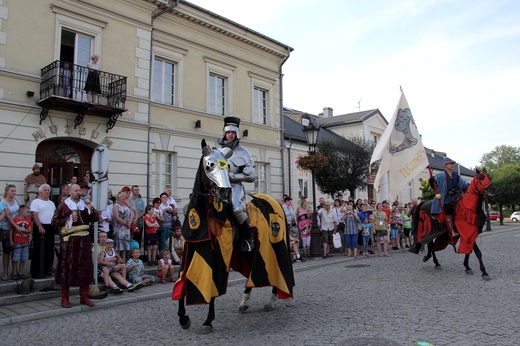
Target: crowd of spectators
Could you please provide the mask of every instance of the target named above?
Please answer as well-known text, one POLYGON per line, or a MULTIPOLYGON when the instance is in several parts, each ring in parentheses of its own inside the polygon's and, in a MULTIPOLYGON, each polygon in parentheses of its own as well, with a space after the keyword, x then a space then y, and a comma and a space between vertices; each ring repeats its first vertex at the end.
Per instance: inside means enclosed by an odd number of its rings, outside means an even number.
POLYGON ((100 282, 104 283, 108 291, 119 295, 125 288, 129 293, 154 283, 157 277, 145 272, 145 264, 157 268, 156 272, 163 283, 175 280, 173 264, 181 264, 183 241, 177 206, 169 187, 148 206, 141 197, 139 186, 124 187, 114 195, 109 189, 106 209, 96 211, 91 196, 92 186, 87 175, 80 180, 75 176, 60 186, 60 195, 51 200, 51 187, 40 173, 41 166, 35 164, 25 180, 22 202, 18 199, 16 185, 7 183, 0 204, 0 215, 2 251, 2 281, 27 279, 25 271, 26 262, 30 261, 30 276, 35 279, 55 276, 56 283, 62 285, 62 307, 71 307, 67 292, 70 286, 80 286, 80 302, 89 306, 95 305, 87 297, 86 290, 94 281, 94 262, 98 265, 97 273, 100 282), (98 243, 94 246, 94 221, 98 221, 97 235, 98 243), (76 263, 71 251, 76 252, 83 264, 76 263), (91 272, 79 273, 79 269, 91 266, 91 272))
MULTIPOLYGON (((319 204, 316 208, 318 225, 320 233, 320 242, 321 256, 325 258, 332 257, 331 253, 338 252, 348 257, 357 258, 359 254, 368 257, 376 254, 375 249, 377 249, 377 255, 383 257, 390 257, 389 251, 408 248, 413 244, 414 240, 411 233, 413 212, 418 203, 416 198, 406 204, 395 200, 392 205, 386 200, 379 203, 373 200, 348 198, 344 201, 343 196, 340 192, 335 200, 319 197, 319 204)), ((283 200, 279 201, 285 212, 290 236, 294 262, 299 262, 303 260, 300 256, 298 249, 302 249, 303 257, 310 257, 311 222, 313 210, 309 209, 305 195, 300 198, 295 212, 291 196, 284 195, 283 200), (295 235, 293 221, 297 216, 297 227, 300 235, 295 235), (297 250, 297 245, 301 240, 301 244, 297 250)))

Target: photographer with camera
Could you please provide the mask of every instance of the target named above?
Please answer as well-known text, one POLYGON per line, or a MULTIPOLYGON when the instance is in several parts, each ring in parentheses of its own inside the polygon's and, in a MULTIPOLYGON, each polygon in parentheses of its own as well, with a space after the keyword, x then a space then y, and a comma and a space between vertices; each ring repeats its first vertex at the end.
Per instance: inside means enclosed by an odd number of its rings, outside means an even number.
POLYGON ((287 226, 289 230, 290 242, 290 246, 294 253, 293 261, 300 262, 304 261, 299 253, 299 231, 296 217, 294 209, 292 205, 292 198, 286 195, 284 198, 284 202, 282 206, 285 213, 287 222, 287 226))
POLYGON ((469 184, 456 173, 453 170, 455 162, 448 157, 444 157, 444 164, 445 170, 430 178, 429 182, 433 189, 436 190, 436 198, 433 199, 431 210, 431 214, 440 214, 444 211, 446 218, 446 225, 451 236, 452 237, 457 237, 459 235, 454 226, 453 217, 454 208, 452 204, 453 198, 457 193, 459 191, 465 191, 465 190, 469 184))

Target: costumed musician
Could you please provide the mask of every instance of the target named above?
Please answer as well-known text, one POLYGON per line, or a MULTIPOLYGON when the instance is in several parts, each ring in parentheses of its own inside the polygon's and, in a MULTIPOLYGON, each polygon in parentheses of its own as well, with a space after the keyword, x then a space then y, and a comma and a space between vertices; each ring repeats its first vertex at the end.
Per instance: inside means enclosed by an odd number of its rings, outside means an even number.
POLYGON ((95 305, 88 297, 89 286, 93 281, 93 265, 89 232, 89 227, 91 222, 99 221, 99 214, 94 208, 89 198, 84 200, 80 198, 81 190, 79 185, 73 184, 70 188, 70 197, 58 206, 52 219, 52 223, 60 232, 61 243, 60 244, 60 256, 57 267, 55 280, 57 284, 61 284, 61 288, 62 298, 61 303, 62 307, 67 308, 71 307, 69 300, 69 286, 80 286, 80 303, 89 306, 95 305))

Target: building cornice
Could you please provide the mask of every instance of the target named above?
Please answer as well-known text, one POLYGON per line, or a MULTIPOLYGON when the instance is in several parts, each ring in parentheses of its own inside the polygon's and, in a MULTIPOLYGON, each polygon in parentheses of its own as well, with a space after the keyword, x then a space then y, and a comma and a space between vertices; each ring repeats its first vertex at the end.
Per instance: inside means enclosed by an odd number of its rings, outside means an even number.
POLYGON ((210 23, 209 20, 205 20, 189 13, 188 9, 176 7, 172 12, 172 14, 187 21, 207 29, 245 44, 273 55, 281 59, 285 58, 287 55, 287 49, 291 51, 294 49, 258 33, 241 25, 190 3, 181 1, 186 5, 198 10, 202 11, 215 18, 221 20, 230 24, 234 27, 238 27, 239 29, 244 30, 244 34, 234 32, 214 22, 210 23), (286 49, 283 51, 278 51, 256 41, 251 40, 247 37, 247 33, 249 33, 266 40, 286 49))

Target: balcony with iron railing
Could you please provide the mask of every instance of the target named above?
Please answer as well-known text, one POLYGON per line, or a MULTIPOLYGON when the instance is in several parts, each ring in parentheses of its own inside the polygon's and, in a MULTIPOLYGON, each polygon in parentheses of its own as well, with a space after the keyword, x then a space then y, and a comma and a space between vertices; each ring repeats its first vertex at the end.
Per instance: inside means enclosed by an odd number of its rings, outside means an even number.
POLYGON ((83 122, 85 115, 90 115, 108 118, 107 125, 107 132, 114 127, 119 117, 126 111, 125 106, 127 91, 127 77, 118 75, 104 71, 90 70, 86 67, 58 60, 41 69, 40 99, 37 103, 42 109, 40 116, 40 125, 47 117, 50 109, 76 113, 75 128, 83 122))

